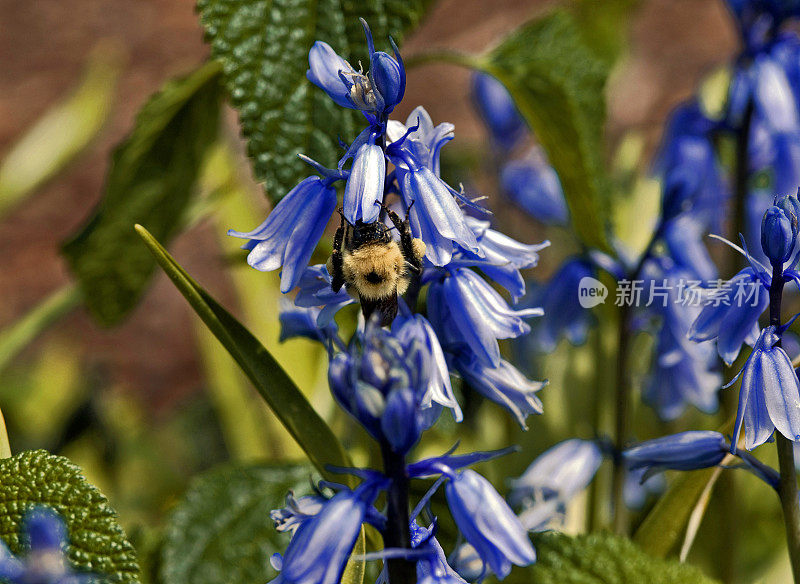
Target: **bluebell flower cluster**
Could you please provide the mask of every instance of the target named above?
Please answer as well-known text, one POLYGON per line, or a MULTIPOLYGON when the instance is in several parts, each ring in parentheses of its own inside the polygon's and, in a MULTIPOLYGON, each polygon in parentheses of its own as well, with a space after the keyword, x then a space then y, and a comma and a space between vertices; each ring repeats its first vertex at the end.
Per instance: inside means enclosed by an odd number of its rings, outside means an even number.
POLYGON ((26 556, 22 558, 15 557, 0 539, 0 581, 12 584, 81 584, 93 581, 94 576, 75 572, 70 566, 66 555, 67 533, 64 523, 58 514, 48 508, 40 507, 29 511, 24 517, 22 527, 22 539, 28 549, 26 556))
POLYGON ((569 213, 558 175, 548 162, 545 154, 538 144, 528 145, 521 156, 510 158, 511 152, 531 137, 530 133, 511 96, 502 84, 496 78, 484 73, 475 73, 472 79, 472 95, 477 110, 488 128, 500 162, 499 176, 503 191, 512 201, 533 217, 546 224, 566 225, 569 219, 569 213))
POLYGON ((521 270, 534 267, 546 242, 530 246, 494 230, 482 205, 441 179, 440 149, 454 137, 451 123, 435 124, 423 107, 415 108, 404 123, 388 118, 405 93, 405 72, 401 56, 392 42, 393 54, 376 51, 369 28, 363 22, 370 56, 368 72, 357 70, 325 43, 317 42, 310 50, 307 78, 340 106, 361 111, 366 124, 333 169, 303 157, 315 173, 289 192, 255 231, 228 233, 247 240, 248 263, 259 270, 281 270, 281 291, 296 291, 294 302, 284 301, 281 312, 281 339, 302 336, 324 343, 329 355, 329 385, 338 404, 380 447, 384 469, 330 469, 355 475, 361 482, 356 488, 325 482, 315 495, 287 498, 287 506, 272 513, 277 529, 293 534, 286 554, 274 556, 272 564, 281 573, 274 582, 290 584, 333 584, 339 581, 363 524, 373 525, 384 537, 385 549, 367 558, 385 560, 384 577, 410 580, 409 568, 416 570, 417 580, 428 584, 462 582, 436 539, 437 523, 426 502, 441 485, 458 530, 471 548, 480 571, 504 578, 514 565, 526 566, 536 559, 527 531, 508 504, 484 477, 466 467, 506 452, 451 454, 408 463, 420 438, 447 408, 457 423, 464 418, 451 382, 451 371, 458 372, 466 385, 506 408, 523 427, 529 414, 543 412, 537 394, 545 382, 531 381, 501 356, 499 340, 521 337, 530 331, 528 319, 542 315, 541 308, 511 305, 489 281, 504 289, 514 301, 527 293, 521 270), (333 252, 327 265, 309 265, 310 258, 338 205, 337 185, 341 187, 340 226, 333 238, 333 252), (342 339, 335 317, 340 308, 358 302, 363 314, 350 341, 342 339), (437 482, 409 515, 409 480, 434 478, 437 482), (387 507, 379 511, 374 502, 385 492, 387 507), (426 313, 417 312, 423 298, 426 313))

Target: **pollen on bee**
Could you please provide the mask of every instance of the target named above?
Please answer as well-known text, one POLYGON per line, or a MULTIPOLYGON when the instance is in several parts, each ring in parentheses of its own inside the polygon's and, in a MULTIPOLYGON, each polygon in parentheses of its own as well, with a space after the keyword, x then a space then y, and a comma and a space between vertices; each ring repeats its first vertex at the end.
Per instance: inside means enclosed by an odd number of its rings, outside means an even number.
POLYGON ((381 299, 398 293, 398 284, 405 272, 405 260, 399 246, 393 241, 390 245, 380 244, 363 246, 351 252, 345 252, 343 260, 343 273, 345 280, 355 288, 361 297, 373 300, 381 299))

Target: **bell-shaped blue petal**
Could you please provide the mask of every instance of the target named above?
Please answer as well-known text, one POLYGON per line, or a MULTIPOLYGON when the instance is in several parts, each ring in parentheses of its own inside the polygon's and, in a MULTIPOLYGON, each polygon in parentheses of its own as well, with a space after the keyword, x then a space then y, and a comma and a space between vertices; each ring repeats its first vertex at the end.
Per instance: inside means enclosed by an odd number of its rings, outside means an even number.
POLYGON ((486 479, 472 470, 467 470, 451 477, 445 488, 446 497, 454 520, 460 531, 500 581, 507 576, 511 569, 511 565, 526 566, 536 561, 535 551, 528 537, 527 532, 509 506, 486 479))
POLYGON ((270 517, 274 522, 276 530, 280 532, 288 532, 293 534, 301 525, 319 513, 327 502, 327 499, 318 495, 310 495, 296 498, 291 490, 286 496, 286 506, 280 509, 276 509, 270 512, 270 517))
POLYGON ((407 206, 410 206, 409 215, 412 233, 426 244, 426 256, 435 266, 444 266, 451 260, 454 250, 454 244, 477 254, 481 254, 475 235, 466 223, 465 216, 447 185, 428 167, 421 167, 398 174, 401 193, 407 206))
POLYGON ((421 431, 417 424, 417 409, 418 405, 415 393, 411 388, 392 390, 386 400, 386 405, 381 417, 381 428, 383 436, 387 439, 393 451, 404 454, 408 452, 419 439, 421 431))
POLYGON ((722 434, 711 431, 687 431, 666 436, 640 443, 624 451, 623 455, 631 470, 645 469, 648 475, 666 470, 692 470, 712 467, 720 463, 727 453, 730 446, 722 434))
POLYGON ((533 336, 539 350, 549 353, 553 350, 561 337, 565 336, 572 344, 579 345, 585 342, 587 333, 593 321, 593 317, 590 311, 582 306, 578 295, 580 282, 585 278, 594 278, 596 274, 595 268, 584 258, 575 257, 567 259, 547 283, 533 292, 533 303, 542 307, 544 314, 536 323, 533 336))
POLYGON ((421 403, 421 407, 428 407, 433 402, 452 409, 453 416, 458 423, 464 418, 452 388, 449 371, 441 345, 431 324, 421 314, 412 314, 406 309, 402 309, 392 324, 392 331, 402 343, 409 344, 416 340, 430 355, 433 365, 421 403))
POLYGON ((512 148, 526 133, 526 125, 511 96, 504 86, 496 78, 484 73, 475 73, 472 78, 472 94, 476 108, 489 129, 494 140, 502 147, 508 149, 512 148))
POLYGON ((767 307, 769 302, 767 291, 760 279, 755 274, 752 268, 745 268, 720 288, 703 308, 697 318, 691 326, 688 335, 690 339, 699 342, 716 339, 718 351, 723 360, 729 365, 736 359, 743 343, 747 341, 754 342, 757 335, 759 317, 767 307))
POLYGON ((281 291, 285 293, 293 289, 297 284, 336 206, 337 198, 335 189, 315 175, 305 179, 294 188, 278 203, 264 222, 251 232, 228 231, 229 235, 250 240, 244 247, 250 250, 247 260, 249 265, 261 271, 270 271, 283 267, 281 275, 281 291))
POLYGON ((368 496, 360 489, 355 491, 343 490, 325 503, 321 511, 306 521, 297 529, 283 557, 280 576, 271 582, 284 582, 288 584, 338 584, 365 519, 367 508, 374 496, 368 496))
POLYGON ((299 288, 294 302, 296 306, 306 308, 319 307, 316 325, 320 328, 327 328, 331 323, 335 325, 334 316, 344 306, 355 303, 355 299, 342 288, 338 292, 334 292, 331 283, 332 279, 325 265, 319 264, 308 267, 303 273, 298 283, 299 288))
POLYGON ((308 79, 328 94, 334 102, 343 107, 354 109, 359 109, 352 101, 350 97, 350 86, 344 81, 343 77, 354 76, 358 75, 351 65, 334 51, 326 42, 316 41, 309 52, 309 69, 306 74, 308 79))
POLYGON ((755 79, 754 103, 757 115, 766 123, 770 131, 776 133, 789 133, 798 131, 798 115, 794 92, 782 67, 768 55, 761 54, 756 57, 751 69, 751 73, 755 79))
POLYGON ((66 527, 59 515, 49 508, 39 507, 30 512, 24 517, 23 530, 26 536, 27 543, 32 553, 38 552, 59 551, 65 546, 67 537, 66 527))
POLYGON ((487 365, 496 366, 500 363, 500 354, 497 339, 515 338, 530 331, 530 327, 524 319, 536 316, 544 314, 541 308, 529 308, 517 310, 510 308, 504 299, 484 280, 468 268, 458 268, 442 281, 443 295, 447 299, 449 311, 452 316, 452 321, 464 342, 468 345, 474 354, 487 365))
POLYGON ((710 256, 703 240, 706 229, 702 222, 691 214, 687 214, 667 222, 663 230, 663 240, 668 249, 670 257, 674 260, 676 264, 690 271, 703 281, 714 280, 717 276, 716 266, 710 256))
POLYGON ((488 366, 481 360, 467 353, 463 353, 454 359, 455 367, 472 388, 487 398, 508 410, 514 417, 522 429, 527 429, 525 422, 529 414, 540 414, 544 411, 541 401, 536 394, 546 385, 548 381, 533 381, 528 379, 516 368, 502 358, 496 366, 488 366))
MULTIPOLYGON (((402 137, 407 136, 403 142, 404 147, 420 164, 429 168, 436 176, 440 176, 440 151, 444 144, 453 139, 454 135, 454 125, 446 122, 435 126, 429 114, 422 106, 418 106, 409 115, 405 124, 391 119, 387 125, 386 137, 391 142, 398 142, 402 137)), ((396 159, 395 162, 402 168, 408 168, 408 164, 401 159, 396 159)))
POLYGON ((343 202, 343 210, 346 220, 352 224, 361 219, 364 223, 371 223, 377 220, 381 209, 379 203, 383 200, 386 171, 386 164, 383 149, 374 143, 374 139, 360 146, 356 152, 350 174, 345 187, 343 202))
POLYGON ((743 424, 745 429, 745 446, 749 450, 767 441, 776 429, 788 439, 794 441, 800 440, 800 383, 789 358, 781 347, 776 345, 780 339, 772 325, 762 330, 752 352, 737 378, 741 375, 741 384, 736 423, 731 447, 734 452, 743 424))
POLYGON ((555 496, 565 504, 590 484, 602 462, 603 454, 596 442, 578 439, 570 439, 559 443, 542 453, 534 460, 520 477, 512 481, 508 500, 513 505, 523 505, 548 496, 555 496))
POLYGON ((761 244, 762 250, 772 264, 777 263, 782 264, 791 256, 795 246, 797 235, 797 216, 790 218, 782 208, 774 205, 767 209, 762 219, 761 232, 761 244))
POLYGON ((322 326, 320 317, 321 309, 315 306, 309 307, 300 307, 285 297, 281 297, 280 302, 279 320, 281 327, 279 341, 283 342, 288 339, 300 337, 306 338, 326 344, 337 336, 338 327, 335 321, 329 320, 322 326))
POLYGON ((565 225, 569 219, 569 213, 559 178, 555 170, 548 162, 542 149, 537 146, 530 150, 527 156, 519 160, 511 161, 503 167, 500 178, 504 190, 508 197, 534 218, 544 223, 558 225, 565 225))

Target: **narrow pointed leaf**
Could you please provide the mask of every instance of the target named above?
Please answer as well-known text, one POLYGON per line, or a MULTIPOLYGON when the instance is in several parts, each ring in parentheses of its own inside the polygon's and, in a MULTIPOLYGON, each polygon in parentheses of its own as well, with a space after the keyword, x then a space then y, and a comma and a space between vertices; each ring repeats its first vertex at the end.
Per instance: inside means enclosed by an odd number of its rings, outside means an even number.
POLYGON ((239 365, 271 408, 317 468, 326 476, 325 465, 350 466, 349 459, 338 439, 279 364, 255 337, 191 278, 148 231, 137 224, 136 230, 156 259, 158 263, 198 315, 239 365))

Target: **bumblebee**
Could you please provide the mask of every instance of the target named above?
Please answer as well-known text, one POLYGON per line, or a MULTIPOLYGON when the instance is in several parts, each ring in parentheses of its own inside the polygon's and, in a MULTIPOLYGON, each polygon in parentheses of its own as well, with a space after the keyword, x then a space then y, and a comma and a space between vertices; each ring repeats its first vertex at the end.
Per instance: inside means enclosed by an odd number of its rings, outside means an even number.
POLYGON ((380 313, 381 326, 388 326, 396 316, 398 308, 398 295, 404 294, 413 280, 420 277, 422 266, 422 259, 425 253, 425 242, 412 236, 408 220, 401 220, 397 213, 384 206, 384 210, 400 235, 399 242, 391 238, 391 229, 381 222, 365 223, 359 219, 355 224, 348 223, 340 208, 341 222, 334 236, 333 251, 327 263, 328 270, 332 277, 331 285, 334 292, 338 292, 343 285, 349 293, 358 298, 365 318, 369 319, 376 310, 380 313))

